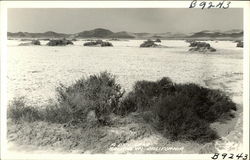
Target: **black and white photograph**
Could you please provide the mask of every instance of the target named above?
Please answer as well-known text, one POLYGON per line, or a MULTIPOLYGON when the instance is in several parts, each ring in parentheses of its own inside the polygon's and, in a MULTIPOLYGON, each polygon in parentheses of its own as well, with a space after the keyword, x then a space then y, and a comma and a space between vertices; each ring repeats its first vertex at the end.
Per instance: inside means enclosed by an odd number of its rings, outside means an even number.
MULTIPOLYGON (((244 131, 243 123, 249 107, 249 103, 244 102, 243 94, 248 95, 248 89, 244 83, 248 70, 244 69, 245 61, 250 55, 244 50, 249 49, 246 39, 244 27, 248 22, 244 22, 244 13, 246 8, 241 7, 204 9, 198 8, 166 8, 162 7, 150 8, 133 7, 119 8, 108 7, 104 8, 72 8, 42 7, 7 8, 6 40, 4 44, 7 50, 2 50, 1 55, 5 55, 5 63, 0 67, 6 85, 1 85, 1 107, 5 107, 6 115, 0 118, 6 117, 6 145, 5 150, 12 154, 35 154, 39 155, 48 154, 93 155, 97 154, 116 155, 134 154, 153 155, 159 154, 170 155, 196 154, 203 155, 211 154, 206 159, 226 156, 242 154, 240 158, 248 160, 247 146, 244 137, 248 136, 248 131, 244 131), (2 105, 5 100, 6 106, 2 105)), ((248 102, 250 97, 245 97, 248 102)))

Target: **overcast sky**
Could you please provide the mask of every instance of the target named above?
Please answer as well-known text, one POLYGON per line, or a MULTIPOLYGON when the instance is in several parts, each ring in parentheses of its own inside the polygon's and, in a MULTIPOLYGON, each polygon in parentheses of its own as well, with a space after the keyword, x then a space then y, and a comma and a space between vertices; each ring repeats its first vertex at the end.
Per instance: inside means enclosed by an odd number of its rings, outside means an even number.
POLYGON ((205 30, 220 30, 222 31, 234 29, 243 29, 243 9, 203 9, 205 10, 197 9, 133 9, 128 9, 8 9, 8 32, 17 32, 21 31, 26 32, 40 32, 53 31, 63 33, 75 33, 96 28, 104 28, 109 29, 115 32, 121 31, 138 32, 149 32, 153 33, 174 32, 190 33, 205 30))

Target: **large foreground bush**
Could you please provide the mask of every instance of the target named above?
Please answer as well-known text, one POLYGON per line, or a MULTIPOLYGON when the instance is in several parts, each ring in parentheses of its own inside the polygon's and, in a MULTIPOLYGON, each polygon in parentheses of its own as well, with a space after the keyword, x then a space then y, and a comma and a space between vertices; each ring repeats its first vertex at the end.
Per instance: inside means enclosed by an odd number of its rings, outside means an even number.
POLYGON ((145 117, 152 120, 146 120, 156 123, 157 128, 163 132, 165 136, 173 140, 179 139, 196 140, 201 142, 214 140, 217 136, 216 133, 209 128, 210 123, 218 121, 227 120, 233 117, 232 110, 236 110, 236 105, 231 101, 229 97, 219 90, 208 89, 195 84, 179 84, 173 83, 170 79, 165 77, 160 80, 155 82, 147 81, 138 81, 135 85, 133 89, 122 102, 119 108, 119 114, 124 115, 134 111, 141 112, 150 112, 154 114, 149 117, 145 117))
POLYGON ((100 123, 106 123, 108 115, 113 112, 118 105, 119 101, 123 94, 121 90, 121 86, 116 83, 114 76, 106 72, 103 72, 97 75, 92 75, 87 78, 82 78, 78 80, 72 85, 67 87, 63 85, 57 88, 58 98, 59 105, 61 109, 66 110, 67 114, 67 121, 71 120, 77 123, 83 123, 89 115, 88 114, 92 114, 92 118, 96 118, 100 123))
POLYGON ((132 91, 124 98, 119 107, 117 112, 122 115, 125 115, 131 111, 148 111, 152 110, 152 109, 161 96, 162 96, 168 93, 168 92, 172 92, 174 84, 173 83, 169 78, 164 77, 160 80, 156 82, 146 81, 137 81, 133 88, 133 91, 132 91))
POLYGON ((162 131, 165 136, 171 140, 178 140, 180 139, 197 141, 202 142, 207 142, 215 139, 218 138, 216 132, 211 129, 208 122, 201 118, 190 108, 193 104, 193 103, 188 96, 178 94, 176 95, 170 95, 165 97, 159 101, 156 105, 156 112, 159 117, 159 124, 158 128, 162 131))

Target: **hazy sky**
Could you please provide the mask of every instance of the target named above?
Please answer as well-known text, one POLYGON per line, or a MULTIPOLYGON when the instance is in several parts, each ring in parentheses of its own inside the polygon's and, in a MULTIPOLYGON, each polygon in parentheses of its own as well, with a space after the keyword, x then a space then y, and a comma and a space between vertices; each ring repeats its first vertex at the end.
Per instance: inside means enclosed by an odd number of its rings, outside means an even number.
POLYGON ((234 29, 243 29, 243 9, 203 9, 205 10, 197 9, 129 9, 8 9, 8 32, 15 32, 21 31, 26 32, 41 32, 52 31, 64 33, 75 33, 96 28, 104 28, 109 29, 115 32, 121 31, 138 32, 150 32, 154 33, 173 32, 181 32, 186 33, 195 32, 203 30, 222 30, 222 31, 234 29))

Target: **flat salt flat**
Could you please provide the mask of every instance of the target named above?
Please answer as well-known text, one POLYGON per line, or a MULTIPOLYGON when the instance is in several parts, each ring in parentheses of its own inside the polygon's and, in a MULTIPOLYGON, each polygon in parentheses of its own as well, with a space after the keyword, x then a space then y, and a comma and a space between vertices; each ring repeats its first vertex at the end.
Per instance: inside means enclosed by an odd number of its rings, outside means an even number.
POLYGON ((84 41, 75 41, 74 45, 53 47, 44 45, 49 41, 41 41, 42 46, 17 46, 23 41, 13 40, 8 40, 8 68, 7 73, 8 77, 8 99, 11 100, 15 97, 24 96, 28 99, 28 103, 40 105, 49 101, 47 100, 55 98, 55 88, 61 83, 69 85, 83 76, 88 76, 105 70, 117 76, 118 83, 127 91, 131 90, 136 81, 141 80, 156 80, 165 76, 171 78, 174 82, 183 83, 189 82, 204 85, 205 80, 234 73, 243 74, 243 48, 236 48, 236 43, 229 41, 210 41, 211 46, 218 50, 214 53, 206 54, 194 53, 188 52, 189 44, 181 40, 163 40, 161 44, 169 48, 138 48, 144 40, 115 41, 111 41, 115 47, 87 47, 83 46, 84 41))

